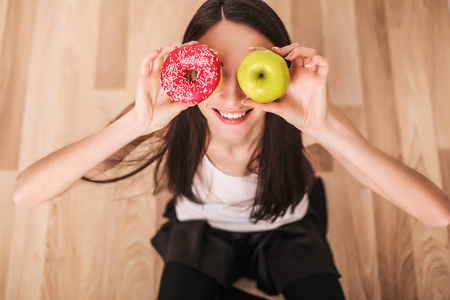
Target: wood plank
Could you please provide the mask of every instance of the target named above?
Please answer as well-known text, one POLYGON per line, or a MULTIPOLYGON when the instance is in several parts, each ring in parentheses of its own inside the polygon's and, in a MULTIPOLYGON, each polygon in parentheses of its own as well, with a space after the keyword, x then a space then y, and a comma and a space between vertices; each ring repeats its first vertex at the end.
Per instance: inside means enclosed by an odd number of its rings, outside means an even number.
MULTIPOLYGON (((106 266, 102 274, 97 274, 99 266, 91 266, 86 263, 86 282, 95 279, 96 287, 86 285, 86 295, 94 299, 99 297, 107 299, 113 295, 101 295, 98 291, 105 291, 108 285, 114 286, 118 298, 128 298, 131 294, 135 298, 154 298, 159 285, 159 275, 155 270, 163 268, 156 250, 150 244, 150 239, 156 232, 161 222, 162 212, 157 211, 160 204, 152 193, 152 183, 153 168, 147 168, 146 170, 131 178, 115 184, 101 185, 90 185, 88 195, 93 195, 100 203, 86 201, 84 211, 89 211, 88 215, 94 223, 98 231, 89 235, 93 239, 102 232, 111 231, 100 246, 116 250, 111 253, 105 250, 108 255, 104 255, 103 262, 106 266), (101 211, 110 212, 106 220, 99 220, 95 217, 101 211), (109 224, 107 229, 103 225, 105 221, 109 224), (126 272, 117 272, 124 269, 126 272), (108 279, 106 283, 104 277, 108 279)), ((96 90, 94 94, 95 108, 96 115, 100 121, 96 122, 99 129, 115 117, 123 108, 125 91, 101 90, 96 90)), ((100 178, 117 176, 133 169, 132 167, 115 168, 100 178)), ((96 252, 94 258, 89 250, 85 255, 95 259, 102 252, 96 252)), ((91 247, 92 243, 88 243, 83 247, 91 247)), ((142 151, 137 148, 133 153, 142 151)))
MULTIPOLYGON (((397 159, 401 158, 399 143, 400 139, 394 97, 392 74, 386 23, 385 9, 383 1, 355 1, 355 6, 357 18, 361 65, 362 81, 364 92, 364 114, 367 121, 368 139, 376 147, 397 159)), ((377 244, 379 279, 381 299, 397 299, 405 296, 410 299, 415 298, 417 290, 409 287, 416 286, 416 279, 413 272, 403 272, 400 270, 413 268, 413 262, 410 256, 404 253, 410 254, 411 242, 411 229, 407 226, 396 226, 397 222, 405 224, 408 217, 399 209, 380 196, 373 193, 374 205, 374 212, 377 244), (405 241, 400 245, 395 244, 400 234, 405 241)))
POLYGON ((123 88, 126 83, 126 59, 127 55, 128 27, 129 22, 128 19, 128 1, 117 0, 113 1, 109 0, 102 0, 99 17, 100 21, 99 28, 97 58, 97 68, 95 84, 95 88, 105 89, 108 88, 123 88))
POLYGON ((323 28, 322 20, 323 16, 320 1, 295 0, 291 2, 292 25, 293 23, 292 36, 293 41, 298 43, 302 46, 315 49, 318 54, 327 58, 325 51, 323 28))
POLYGON ((450 148, 448 149, 443 149, 439 150, 439 153, 440 167, 443 180, 443 186, 442 188, 444 192, 448 195, 450 195, 450 148))
POLYGON ((281 19, 292 39, 292 33, 294 29, 293 23, 294 23, 297 18, 292 13, 292 6, 299 1, 293 0, 266 0, 265 2, 274 10, 281 19))
POLYGON ((381 299, 418 299, 417 283, 417 279, 415 275, 415 263, 412 248, 412 231, 409 225, 409 216, 398 210, 398 208, 379 195, 374 194, 374 212, 376 217, 377 239, 377 254, 379 263, 380 287, 381 299))
MULTIPOLYGON (((95 20, 95 1, 88 5, 55 5, 39 9, 36 29, 41 38, 34 44, 33 65, 30 78, 33 93, 27 95, 26 126, 30 135, 21 144, 34 144, 36 147, 27 147, 22 151, 21 162, 25 166, 46 154, 86 134, 89 129, 85 124, 86 112, 90 100, 88 96, 93 80, 93 69, 89 69, 94 52, 91 45, 96 45, 92 38, 96 32, 91 24, 83 21, 84 19, 95 20), (47 38, 56 42, 50 44, 46 43, 47 38), (36 102, 36 96, 43 101, 36 102)), ((67 194, 61 197, 61 205, 57 198, 41 206, 48 208, 49 226, 42 232, 47 235, 41 240, 50 246, 45 249, 42 259, 44 266, 39 277, 44 282, 36 281, 36 287, 42 286, 43 298, 81 298, 83 279, 81 269, 83 258, 80 254, 80 247, 83 235, 80 229, 78 214, 83 211, 80 201, 67 202, 71 194, 67 194)), ((101 291, 109 292, 109 288, 101 291)))
MULTIPOLYGON (((395 97, 398 109, 398 116, 401 135, 403 159, 405 163, 423 174, 438 186, 442 186, 442 182, 438 157, 436 136, 433 124, 433 113, 431 93, 433 66, 422 59, 426 55, 434 55, 433 48, 433 19, 437 17, 432 7, 432 2, 411 1, 385 1, 389 34, 389 42, 391 58, 393 62, 393 73, 395 97), (420 47, 411 46, 420 44, 420 47)), ((445 269, 450 270, 450 258, 448 251, 447 230, 443 228, 429 229, 414 219, 409 219, 412 230, 411 236, 413 248, 414 269, 417 283, 417 291, 419 299, 437 299, 450 294, 449 289, 442 290, 435 285, 441 286, 440 282, 450 282, 450 273, 441 271, 445 269), (433 255, 433 260, 428 259, 430 251, 433 255)))
MULTIPOLYGON (((8 18, 8 14, 9 0, 4 0, 0 2, 0 48, 0 53, 3 46, 5 43, 3 39, 4 39, 4 36, 6 25, 8 18)), ((1 91, 2 87, 0 84, 0 89, 1 91)), ((0 56, 1 58, 1 53, 0 56)))
POLYGON ((343 105, 361 105, 363 101, 363 97, 360 66, 360 56, 358 47, 355 14, 354 0, 344 0, 340 1, 328 0, 321 1, 323 34, 325 48, 322 56, 329 60, 330 64, 330 69, 328 77, 328 83, 329 89, 328 93, 330 101, 336 104, 343 105))
MULTIPOLYGON (((83 239, 77 247, 82 249, 78 261, 82 262, 82 299, 108 299, 116 297, 120 299, 129 297, 133 299, 148 298, 155 292, 155 264, 156 252, 152 250, 149 244, 149 237, 156 229, 155 211, 156 203, 145 185, 144 176, 139 179, 134 178, 119 183, 106 185, 87 184, 75 194, 70 201, 82 202, 83 210, 78 210, 80 216, 84 221, 81 225, 83 239)), ((66 214, 71 211, 67 206, 65 201, 60 203, 66 207, 66 214)))
MULTIPOLYGON (((15 92, 24 92, 25 98, 25 104, 22 140, 17 139, 21 144, 19 170, 23 168, 54 149, 52 135, 55 131, 52 115, 57 97, 59 78, 61 46, 62 34, 65 22, 65 14, 67 6, 62 2, 56 2, 45 5, 39 5, 34 8, 31 4, 23 3, 24 9, 29 10, 35 14, 36 18, 18 18, 32 23, 34 39, 32 44, 22 44, 19 51, 30 51, 24 61, 30 62, 29 69, 25 68, 28 81, 26 85, 19 81, 20 86, 14 86, 15 92), (48 41, 59 41, 53 43, 48 41)), ((49 218, 51 211, 51 205, 43 205, 35 208, 16 206, 12 213, 14 217, 13 229, 14 235, 11 243, 10 264, 8 271, 7 287, 6 294, 8 299, 47 298, 50 288, 46 281, 45 270, 49 267, 46 263, 45 258, 47 252, 53 245, 47 243, 48 229, 48 223, 53 221, 53 216, 49 218), (30 268, 17 268, 18 265, 34 266, 30 268)), ((19 62, 14 69, 22 70, 19 62)))
MULTIPOLYGON (((319 1, 291 1, 291 10, 292 27, 291 35, 293 42, 297 42, 303 47, 313 48, 317 51, 318 55, 325 56, 324 50, 325 52, 322 22, 322 10, 319 1)), ((309 158, 315 170, 319 173, 332 171, 333 167, 333 160, 330 154, 320 145, 316 144, 308 147, 309 158)))
POLYGON ((64 39, 61 40, 59 77, 57 98, 54 104, 56 111, 52 117, 57 130, 55 130, 54 135, 55 148, 59 148, 94 133, 97 128, 93 119, 98 116, 96 113, 96 105, 93 87, 95 82, 97 66, 95 62, 98 51, 99 17, 101 13, 100 0, 92 1, 87 4, 82 2, 69 6, 66 13, 65 26, 62 28, 64 39))
POLYGON ((17 171, 0 171, 0 245, 1 243, 0 252, 0 299, 8 299, 6 296, 8 272, 7 272, 10 267, 10 252, 12 251, 13 227, 13 223, 14 221, 12 212, 16 205, 12 200, 12 196, 14 181, 17 175, 17 171))
POLYGON ((450 14, 450 0, 447 0, 447 7, 450 14))
MULTIPOLYGON (((169 194, 152 195, 151 167, 129 180, 109 185, 85 184, 39 207, 29 208, 14 204, 11 199, 15 176, 31 163, 60 147, 101 129, 134 99, 141 60, 151 50, 166 45, 179 44, 189 20, 204 0, 183 1, 179 0, 155 1, 142 0, 116 1, 109 8, 105 0, 83 2, 0 0, 0 172, 0 244, 0 299, 153 299, 157 297, 163 262, 149 241, 165 220, 162 216, 169 194), (117 52, 108 43, 120 47, 117 52)), ((373 145, 423 173, 450 195, 450 124, 448 119, 450 87, 450 25, 449 0, 424 1, 350 0, 340 1, 266 0, 284 20, 295 42, 315 49, 332 63, 328 85, 330 101, 338 104, 373 145)), ((356 181, 322 148, 312 146, 318 170, 325 182, 329 214, 329 239, 336 263, 343 276, 341 282, 348 299, 450 299, 449 228, 429 229, 356 181)), ((262 295, 253 281, 242 279, 240 288, 262 295)), ((109 176, 125 172, 125 168, 110 171, 109 176)), ((281 295, 269 299, 284 299, 281 295)))
MULTIPOLYGON (((446 195, 450 197, 450 148, 446 149, 443 149, 439 150, 439 154, 441 170, 443 181, 443 190, 446 194, 446 195)), ((450 243, 450 227, 447 227, 448 233, 448 240, 450 243)))
POLYGON ((387 12, 387 24, 389 28, 389 46, 393 70, 394 90, 402 142, 402 151, 405 163, 417 164, 419 159, 418 154, 427 162, 425 166, 427 174, 433 174, 431 180, 440 186, 441 181, 437 156, 437 148, 435 132, 433 126, 433 117, 432 101, 430 97, 431 66, 421 59, 425 54, 434 53, 431 48, 432 42, 432 23, 427 22, 434 19, 427 4, 405 2, 399 1, 398 3, 386 2, 387 12), (423 47, 410 47, 419 41, 423 43, 423 47))
POLYGON ((355 6, 357 18, 359 43, 361 64, 362 83, 364 90, 364 112, 367 123, 367 137, 374 146, 394 157, 398 159, 401 155, 399 147, 399 130, 398 125, 395 121, 397 117, 394 96, 391 64, 386 25, 386 19, 383 1, 378 0, 374 1, 356 1, 355 6))
POLYGON ((130 3, 129 14, 129 29, 132 34, 129 35, 128 46, 127 85, 128 99, 134 100, 139 72, 140 65, 147 53, 157 48, 172 45, 181 45, 184 32, 191 18, 204 1, 202 0, 194 0, 187 2, 173 1, 155 1, 137 0, 130 3), (167 19, 171 24, 167 27, 167 19))
POLYGON ((308 147, 307 148, 307 158, 308 158, 317 174, 319 174, 323 172, 332 172, 333 170, 334 161, 333 158, 325 148, 318 144, 315 144, 308 147))
POLYGON ((51 3, 47 6, 38 6, 36 13, 36 22, 34 25, 36 39, 34 40, 30 54, 30 67, 28 73, 28 82, 26 88, 25 108, 23 114, 23 133, 21 142, 19 169, 22 170, 47 154, 55 150, 55 146, 54 133, 62 126, 56 122, 58 115, 58 106, 61 101, 58 94, 62 67, 61 61, 62 53, 62 44, 60 41, 65 41, 64 34, 66 7, 63 3, 51 3), (50 43, 48 41, 58 41, 60 42, 50 43))
POLYGON ((450 12, 444 0, 431 2, 430 12, 434 17, 427 21, 432 22, 432 34, 431 36, 433 44, 432 43, 433 54, 431 62, 427 62, 432 66, 431 83, 431 98, 434 117, 435 130, 437 137, 438 148, 450 148, 450 119, 448 115, 450 111, 450 103, 449 99, 450 91, 450 85, 447 83, 450 82, 450 12))
MULTIPOLYGON (((134 99, 136 91, 136 86, 141 62, 148 52, 154 49, 169 45, 181 44, 184 32, 190 20, 196 11, 204 1, 203 0, 187 1, 157 1, 137 0, 130 2, 129 13, 129 27, 130 33, 128 41, 127 66, 127 74, 126 103, 134 99), (166 23, 169 19, 170 26, 166 23)), ((149 251, 153 254, 151 261, 153 265, 151 278, 147 290, 150 299, 156 299, 159 289, 159 284, 164 264, 161 257, 156 252, 152 245, 148 244, 149 251)), ((160 195, 153 203, 156 205, 154 213, 148 217, 157 222, 149 228, 151 232, 147 237, 147 242, 152 238, 161 224, 166 221, 161 217, 165 207, 167 199, 160 195)), ((153 178, 150 174, 148 178, 153 178)), ((148 199, 156 199, 152 197, 148 199)))
MULTIPOLYGON (((364 188, 352 177, 345 170, 342 166, 336 163, 332 179, 333 182, 332 187, 329 191, 327 200, 330 204, 328 208, 329 214, 329 239, 337 266, 342 275, 341 282, 344 287, 344 292, 349 299, 380 299, 380 290, 378 280, 377 258, 370 254, 375 253, 376 248, 374 218, 371 204, 372 200, 370 193, 364 192, 364 188)), ((329 180, 326 183, 326 189, 330 187, 329 180)))
POLYGON ((48 223, 53 221, 50 215, 50 206, 46 204, 32 208, 16 205, 9 212, 12 216, 13 221, 12 226, 12 236, 10 246, 9 261, 6 284, 5 299, 47 299, 46 295, 47 291, 44 287, 44 280, 43 276, 45 267, 45 254, 52 245, 47 243, 47 231, 48 223))
MULTIPOLYGON (((329 208, 330 224, 329 228, 330 243, 337 245, 336 254, 336 261, 343 265, 341 282, 347 286, 352 286, 347 295, 351 299, 381 299, 379 282, 378 263, 377 257, 372 254, 377 252, 375 219, 374 217, 372 193, 369 189, 361 184, 346 171, 339 163, 335 161, 333 171, 334 175, 332 189, 328 194, 331 199, 327 200, 332 204, 329 208)), ((357 106, 342 106, 341 109, 358 129, 365 135, 366 131, 363 109, 357 106)))
POLYGON ((123 111, 123 109, 134 101, 129 100, 127 95, 129 91, 122 89, 118 89, 116 90, 112 89, 100 90, 98 89, 91 92, 92 97, 92 109, 89 114, 89 126, 93 131, 97 131, 108 125, 111 122, 123 111))
POLYGON ((31 49, 35 22, 36 8, 36 1, 11 1, 5 4, 1 5, 2 14, 7 14, 0 25, 4 28, 0 33, 3 37, 0 41, 0 137, 1 141, 0 145, 0 169, 8 169, 13 170, 17 168, 19 159, 20 139, 22 128, 23 113, 27 82, 28 78, 31 49))

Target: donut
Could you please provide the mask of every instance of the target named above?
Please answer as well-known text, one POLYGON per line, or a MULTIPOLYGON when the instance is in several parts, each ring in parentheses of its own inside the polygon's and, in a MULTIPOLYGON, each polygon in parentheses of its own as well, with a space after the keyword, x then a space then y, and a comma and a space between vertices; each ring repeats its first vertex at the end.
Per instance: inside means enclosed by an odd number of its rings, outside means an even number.
POLYGON ((205 46, 201 45, 194 45, 179 48, 171 52, 167 57, 163 64, 160 77, 161 86, 165 92, 173 101, 187 103, 193 103, 197 104, 205 100, 219 90, 222 82, 222 76, 221 63, 216 51, 205 46))

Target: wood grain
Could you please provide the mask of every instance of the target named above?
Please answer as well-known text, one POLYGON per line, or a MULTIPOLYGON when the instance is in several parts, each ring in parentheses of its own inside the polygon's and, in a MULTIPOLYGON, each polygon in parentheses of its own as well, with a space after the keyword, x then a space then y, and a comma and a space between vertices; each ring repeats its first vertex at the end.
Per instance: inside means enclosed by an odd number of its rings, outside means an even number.
MULTIPOLYGON (((434 31, 433 21, 436 17, 436 10, 432 7, 437 3, 433 1, 385 1, 390 52, 393 73, 395 99, 397 107, 403 162, 426 176, 437 185, 442 187, 442 181, 439 164, 438 145, 434 129, 433 102, 431 98, 433 68, 438 67, 422 59, 427 53, 433 53, 433 40, 439 32, 434 31)), ((410 218, 412 251, 418 297, 422 299, 443 299, 450 294, 450 287, 443 288, 441 282, 450 282, 449 269, 441 266, 448 265, 450 257, 447 232, 446 228, 434 229, 426 228, 416 220, 410 218), (429 253, 433 253, 433 258, 429 259, 429 253)))
MULTIPOLYGON (((134 99, 140 62, 150 50, 167 45, 180 44, 187 24, 203 0, 56 1, 2 0, 0 7, 0 245, 0 299, 156 299, 164 263, 149 241, 166 220, 161 216, 170 195, 167 191, 157 196, 152 193, 152 167, 130 179, 117 184, 99 185, 86 183, 43 205, 31 208, 17 205, 11 201, 15 177, 30 164, 61 147, 101 129, 134 99)), ((373 145, 423 174, 450 195, 450 51, 450 2, 446 0, 318 0, 267 0, 284 21, 293 41, 314 49, 331 62, 328 84, 329 100, 338 106, 373 145)), ((314 145, 311 149, 316 168, 325 183, 329 216, 328 237, 338 269, 342 275, 341 282, 348 299, 450 299, 450 228, 428 228, 358 182, 323 148, 314 145)), ((242 277, 234 286, 269 299, 284 299, 282 295, 270 297, 257 289, 254 281, 242 277)))
POLYGON ((99 19, 100 18, 99 38, 96 63, 97 62, 95 86, 96 89, 103 89, 124 88, 126 79, 126 65, 128 32, 128 1, 123 1, 119 0, 113 1, 108 1, 104 0, 101 4, 99 19))
POLYGON ((1 12, 4 17, 1 22, 1 34, 2 38, 0 48, 0 138, 2 142, 0 144, 0 151, 3 155, 0 158, 0 168, 3 170, 13 170, 18 167, 20 143, 20 138, 22 130, 22 125, 25 96, 27 91, 26 87, 28 78, 28 66, 30 62, 33 34, 33 24, 36 13, 35 1, 7 1, 0 4, 1 12))

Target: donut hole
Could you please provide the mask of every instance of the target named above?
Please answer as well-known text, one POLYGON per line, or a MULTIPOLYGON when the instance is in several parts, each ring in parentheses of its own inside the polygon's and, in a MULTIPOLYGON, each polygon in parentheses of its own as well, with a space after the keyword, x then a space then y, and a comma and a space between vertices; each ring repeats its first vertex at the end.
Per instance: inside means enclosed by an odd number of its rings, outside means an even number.
POLYGON ((187 72, 186 76, 189 81, 195 81, 198 77, 198 71, 195 69, 191 69, 187 72))

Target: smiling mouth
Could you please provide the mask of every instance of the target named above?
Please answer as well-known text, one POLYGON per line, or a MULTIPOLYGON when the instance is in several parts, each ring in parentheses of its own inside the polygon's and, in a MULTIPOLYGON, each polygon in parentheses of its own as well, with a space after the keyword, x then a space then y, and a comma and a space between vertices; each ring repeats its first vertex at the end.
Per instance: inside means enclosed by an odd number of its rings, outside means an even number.
POLYGON ((254 109, 251 109, 241 113, 236 113, 220 112, 219 110, 215 109, 214 109, 216 112, 220 114, 223 118, 228 119, 238 119, 242 118, 246 115, 254 109))

